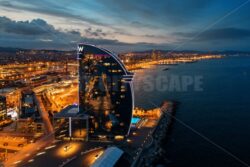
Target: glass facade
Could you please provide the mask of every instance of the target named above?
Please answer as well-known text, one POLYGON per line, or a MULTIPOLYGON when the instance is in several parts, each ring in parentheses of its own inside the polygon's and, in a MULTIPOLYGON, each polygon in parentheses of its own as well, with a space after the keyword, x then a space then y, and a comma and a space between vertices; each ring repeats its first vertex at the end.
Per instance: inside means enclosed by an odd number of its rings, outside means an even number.
POLYGON ((87 136, 86 123, 86 119, 79 117, 66 117, 62 118, 54 118, 55 137, 56 139, 61 140, 85 140, 87 136))
POLYGON ((6 97, 4 96, 0 96, 0 121, 4 120, 7 116, 7 112, 6 101, 6 97))
POLYGON ((23 90, 21 93, 21 103, 20 118, 24 118, 33 117, 35 118, 40 116, 39 115, 37 103, 35 97, 35 93, 31 90, 27 89, 29 90, 23 90))
POLYGON ((127 71, 122 63, 117 56, 110 52, 106 50, 98 48, 92 45, 80 44, 78 47, 79 75, 79 96, 80 112, 84 113, 89 115, 89 137, 106 136, 127 135, 129 131, 132 117, 133 105, 133 94, 131 80, 132 82, 133 75, 127 71))
POLYGON ((87 136, 87 117, 83 114, 79 113, 78 105, 69 105, 60 112, 54 115, 53 124, 55 132, 55 135, 56 139, 61 140, 86 140, 87 136))

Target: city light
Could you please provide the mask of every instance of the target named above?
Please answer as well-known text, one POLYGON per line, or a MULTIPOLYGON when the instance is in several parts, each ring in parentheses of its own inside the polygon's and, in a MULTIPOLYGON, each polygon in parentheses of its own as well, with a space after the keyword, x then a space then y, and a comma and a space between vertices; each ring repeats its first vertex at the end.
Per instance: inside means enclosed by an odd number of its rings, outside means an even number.
MULTIPOLYGON (((112 156, 111 161, 117 161, 123 153, 118 154, 120 147, 125 149, 129 155, 137 155, 131 159, 136 160, 141 158, 141 152, 146 148, 150 148, 150 146, 157 146, 161 138, 165 135, 165 131, 171 124, 172 119, 164 118, 173 113, 173 102, 169 101, 165 101, 159 106, 149 109, 134 107, 134 91, 133 84, 134 74, 142 70, 141 75, 146 75, 144 69, 150 69, 156 67, 168 66, 163 71, 169 70, 169 65, 185 64, 207 59, 218 59, 224 57, 218 54, 171 53, 171 56, 165 53, 159 51, 145 52, 125 53, 118 56, 110 52, 91 45, 84 44, 84 50, 77 60, 71 59, 58 60, 54 61, 47 60, 0 65, 0 79, 11 81, 13 89, 4 89, 0 105, 0 121, 1 129, 7 134, 11 134, 4 137, 0 137, 0 148, 6 151, 0 157, 8 166, 11 164, 33 164, 37 163, 41 160, 46 160, 52 157, 61 164, 56 165, 61 166, 70 162, 79 161, 85 165, 90 166, 104 159, 99 157, 107 157, 112 156), (111 153, 105 151, 111 149, 117 150, 111 153), (14 149, 15 153, 7 152, 14 149)), ((9 83, 2 82, 3 87, 7 87, 9 83)), ((154 154, 160 154, 160 151, 155 151, 154 154)))
POLYGON ((56 149, 56 156, 64 158, 69 157, 70 157, 80 150, 81 149, 80 145, 81 147, 80 143, 74 142, 68 142, 61 146, 56 149))

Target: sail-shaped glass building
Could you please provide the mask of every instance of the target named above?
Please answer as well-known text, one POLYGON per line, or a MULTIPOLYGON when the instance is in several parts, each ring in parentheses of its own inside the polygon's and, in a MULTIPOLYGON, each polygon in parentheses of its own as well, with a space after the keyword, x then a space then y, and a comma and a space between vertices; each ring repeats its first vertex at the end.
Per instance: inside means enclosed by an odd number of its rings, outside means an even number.
POLYGON ((94 137, 93 138, 102 136, 107 137, 113 137, 119 135, 125 136, 129 133, 131 122, 133 109, 134 105, 133 86, 132 87, 133 74, 127 71, 125 67, 118 57, 114 54, 106 50, 92 45, 84 44, 79 44, 78 49, 79 77, 79 108, 82 113, 89 115, 89 128, 88 126, 89 138, 94 137))

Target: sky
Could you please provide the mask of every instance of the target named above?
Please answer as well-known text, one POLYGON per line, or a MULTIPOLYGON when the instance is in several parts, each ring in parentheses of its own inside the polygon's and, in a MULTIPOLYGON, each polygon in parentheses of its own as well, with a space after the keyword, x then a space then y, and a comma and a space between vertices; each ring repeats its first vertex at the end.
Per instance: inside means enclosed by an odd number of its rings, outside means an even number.
POLYGON ((47 49, 70 50, 76 48, 77 44, 81 42, 88 43, 106 48, 116 52, 136 51, 154 49, 177 50, 221 51, 228 50, 250 51, 250 0, 184 0, 180 1, 174 0, 73 0, 12 0, 0 0, 0 47, 13 47, 35 49, 47 49))

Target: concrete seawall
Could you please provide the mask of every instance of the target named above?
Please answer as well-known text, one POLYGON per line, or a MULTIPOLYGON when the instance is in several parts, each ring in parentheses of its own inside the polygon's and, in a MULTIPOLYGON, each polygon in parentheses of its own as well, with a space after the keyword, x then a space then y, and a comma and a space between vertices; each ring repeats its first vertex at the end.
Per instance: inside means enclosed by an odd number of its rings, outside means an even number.
POLYGON ((151 135, 152 139, 152 142, 148 146, 143 149, 139 157, 136 162, 133 163, 133 166, 145 167, 156 166, 162 164, 164 164, 165 158, 164 154, 165 152, 163 148, 162 149, 162 145, 166 143, 167 141, 168 136, 174 121, 175 110, 176 108, 177 102, 164 101, 161 105, 160 109, 161 109, 162 114, 155 129, 153 130, 151 135))

